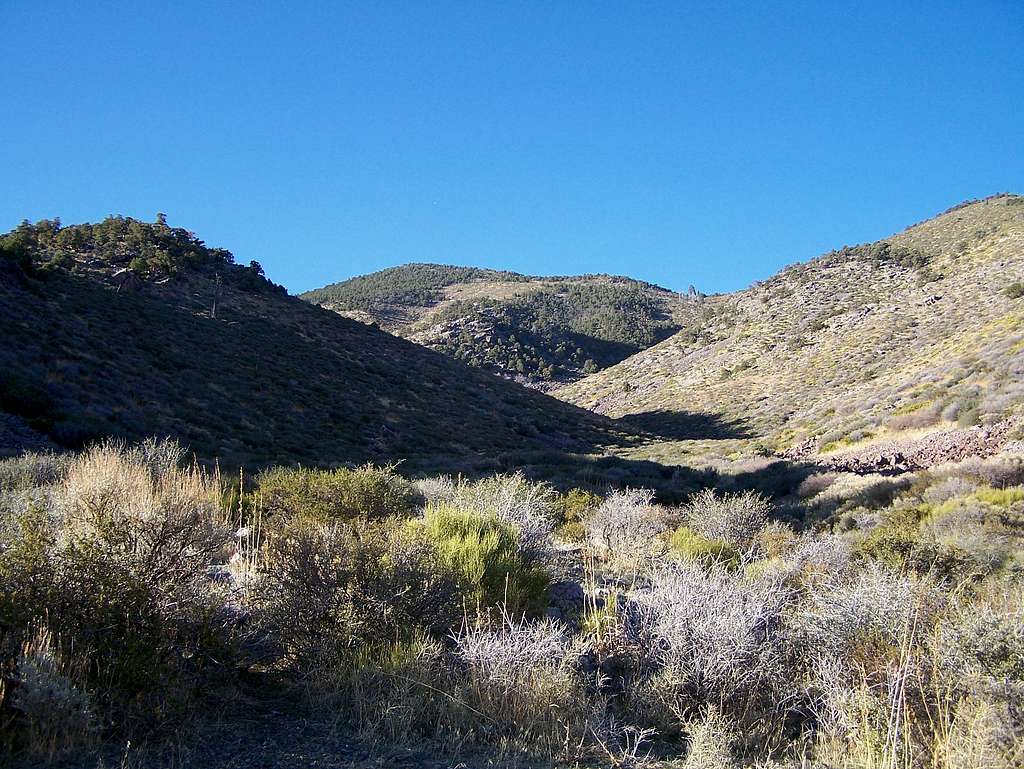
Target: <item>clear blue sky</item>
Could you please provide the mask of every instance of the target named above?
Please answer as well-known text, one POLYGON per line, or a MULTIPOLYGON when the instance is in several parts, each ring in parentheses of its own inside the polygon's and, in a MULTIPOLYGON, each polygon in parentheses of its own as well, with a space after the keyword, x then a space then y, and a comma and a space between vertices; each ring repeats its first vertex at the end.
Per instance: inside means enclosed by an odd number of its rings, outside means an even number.
POLYGON ((243 261, 260 260, 270 276, 294 292, 409 260, 503 267, 538 274, 590 272, 627 273, 677 289, 732 290, 835 246, 877 239, 965 199, 1024 188, 1024 8, 1020 0, 959 2, 759 3, 438 2, 61 2, 0 0, 0 83, 5 103, 0 128, 0 164, 7 180, 0 202, 0 231, 28 219, 60 216, 66 224, 118 213, 152 220, 157 210, 243 261))

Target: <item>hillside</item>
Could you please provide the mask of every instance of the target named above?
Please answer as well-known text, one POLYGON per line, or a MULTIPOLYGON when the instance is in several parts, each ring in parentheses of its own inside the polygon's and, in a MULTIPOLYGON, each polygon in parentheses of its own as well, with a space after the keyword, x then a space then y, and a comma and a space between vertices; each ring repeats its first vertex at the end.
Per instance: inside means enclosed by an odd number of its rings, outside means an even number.
POLYGON ((611 365, 666 338, 685 325, 694 305, 692 299, 653 285, 626 278, 601 275, 541 278, 501 271, 430 264, 410 264, 358 277, 302 294, 301 298, 358 320, 374 324, 476 367, 485 368, 542 388, 571 381, 611 365))
POLYGON ((265 278, 259 265, 237 266, 228 250, 209 248, 183 229, 113 217, 100 224, 62 227, 58 220, 23 225, 0 239, 0 449, 7 455, 25 447, 75 447, 108 434, 134 440, 152 434, 176 436, 201 457, 252 468, 271 463, 337 464, 347 462, 407 460, 406 468, 446 466, 449 470, 487 462, 493 470, 501 458, 533 451, 590 452, 619 435, 609 422, 562 402, 469 367, 423 347, 293 298, 265 278))
POLYGON ((1002 195, 964 204, 877 243, 845 248, 785 269, 771 279, 734 294, 703 298, 705 323, 696 334, 692 327, 610 368, 556 391, 566 401, 613 416, 710 414, 723 426, 718 435, 706 431, 691 437, 742 437, 760 440, 767 450, 784 450, 799 445, 826 452, 867 445, 899 435, 996 423, 1024 409, 1024 197, 1002 195))

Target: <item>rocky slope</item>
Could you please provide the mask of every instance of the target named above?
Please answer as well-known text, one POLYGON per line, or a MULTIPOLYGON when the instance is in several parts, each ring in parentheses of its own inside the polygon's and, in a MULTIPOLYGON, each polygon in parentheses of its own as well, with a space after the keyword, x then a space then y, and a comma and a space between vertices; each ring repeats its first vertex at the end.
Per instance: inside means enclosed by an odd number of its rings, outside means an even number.
POLYGON ((601 275, 543 278, 483 269, 427 264, 410 264, 366 275, 302 294, 303 299, 364 322, 375 323, 385 329, 477 367, 488 369, 531 385, 544 388, 575 379, 613 364, 665 338, 686 324, 695 307, 695 296, 685 296, 633 279, 601 275))
POLYGON ((703 298, 703 320, 658 344, 555 393, 568 402, 614 416, 687 415, 714 421, 722 437, 743 437, 762 441, 765 449, 784 450, 808 441, 824 452, 904 433, 995 423, 1024 411, 1024 254, 1024 197, 1003 195, 964 204, 877 243, 839 250, 791 267, 739 293, 703 298))

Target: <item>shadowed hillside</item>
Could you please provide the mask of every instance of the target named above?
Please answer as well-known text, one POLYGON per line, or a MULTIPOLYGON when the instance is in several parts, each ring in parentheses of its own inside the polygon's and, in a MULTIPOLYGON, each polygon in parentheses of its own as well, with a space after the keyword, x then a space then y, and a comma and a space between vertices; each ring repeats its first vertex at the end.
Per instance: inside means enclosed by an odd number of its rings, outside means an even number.
POLYGON ((857 445, 904 431, 991 424, 1024 410, 1024 197, 1003 195, 961 205, 878 243, 839 249, 804 264, 794 265, 742 292, 702 298, 705 320, 615 366, 557 391, 567 401, 617 417, 686 411, 716 415, 727 423, 742 422, 748 434, 766 439, 769 449, 786 449, 809 439, 817 449, 830 450, 857 445))
POLYGON ((453 469, 522 452, 590 452, 626 431, 572 406, 463 365, 423 347, 291 297, 263 277, 260 265, 236 266, 229 251, 209 248, 185 230, 113 217, 101 224, 61 227, 58 221, 25 224, 4 238, 0 272, 0 394, 4 452, 50 445, 74 447, 108 434, 133 439, 155 434, 177 436, 202 457, 253 467, 277 461, 316 464, 406 459, 408 468, 445 465, 453 469))

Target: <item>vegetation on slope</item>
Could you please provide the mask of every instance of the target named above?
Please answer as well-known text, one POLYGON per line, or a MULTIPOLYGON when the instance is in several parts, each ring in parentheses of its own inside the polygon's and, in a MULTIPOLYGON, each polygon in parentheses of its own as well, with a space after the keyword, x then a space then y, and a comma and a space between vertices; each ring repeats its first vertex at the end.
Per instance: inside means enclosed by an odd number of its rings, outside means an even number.
POLYGON ((119 216, 112 216, 97 224, 61 225, 60 219, 42 220, 34 224, 24 221, 14 230, 0 238, 0 258, 9 260, 30 273, 36 265, 42 268, 64 267, 77 272, 98 268, 122 268, 139 277, 168 278, 187 270, 211 273, 240 287, 251 290, 276 288, 266 280, 261 266, 253 260, 248 267, 236 266, 232 253, 225 249, 208 247, 192 233, 182 228, 170 228, 163 214, 158 214, 155 224, 119 216))
POLYGON ((136 439, 152 434, 177 436, 201 457, 250 466, 294 462, 317 465, 407 459, 410 469, 426 465, 493 469, 531 452, 547 452, 553 466, 565 452, 594 452, 621 432, 584 411, 459 364, 430 350, 291 298, 261 275, 257 265, 238 267, 226 250, 208 248, 184 230, 113 217, 100 224, 62 227, 54 220, 22 226, 4 237, 0 288, 0 409, 60 446, 77 447, 105 435, 136 439))
POLYGON ((437 264, 413 263, 360 276, 303 293, 300 297, 315 304, 336 309, 350 310, 383 311, 392 306, 416 308, 437 303, 445 297, 443 289, 452 285, 473 281, 529 282, 528 277, 511 272, 437 264))
POLYGON ((790 266, 772 278, 735 294, 705 298, 710 323, 700 341, 685 331, 610 368, 558 391, 559 398, 615 416, 686 411, 715 415, 763 441, 769 449, 784 449, 810 438, 821 448, 859 443, 888 431, 994 422, 1024 412, 1024 307, 1012 287, 1024 277, 1024 197, 1004 195, 963 205, 878 243, 840 249, 807 263, 790 266))
POLYGON ((537 278, 506 272, 439 265, 413 264, 381 271, 303 294, 302 298, 359 319, 370 320, 391 331, 473 365, 533 383, 566 382, 611 365, 677 331, 689 304, 685 298, 641 281, 597 275, 566 278, 537 278))
POLYGON ((683 507, 663 508, 644 490, 565 495, 512 474, 470 483, 440 476, 412 485, 385 467, 333 473, 275 469, 240 493, 185 460, 174 443, 149 441, 137 447, 103 445, 74 456, 29 455, 0 462, 0 743, 7 757, 28 764, 238 766, 256 751, 267 765, 349 765, 352 751, 324 752, 346 734, 393 758, 396 747, 442 754, 447 765, 593 765, 729 768, 802 765, 905 769, 1019 766, 1024 756, 1024 590, 1024 465, 1018 456, 952 465, 898 479, 821 475, 808 479, 800 495, 808 523, 800 532, 777 521, 770 503, 756 494, 697 493, 683 507), (571 550, 557 539, 571 509, 583 532, 571 550))

